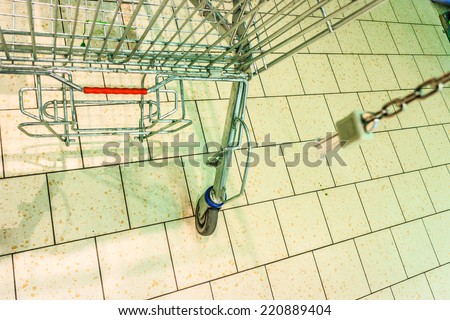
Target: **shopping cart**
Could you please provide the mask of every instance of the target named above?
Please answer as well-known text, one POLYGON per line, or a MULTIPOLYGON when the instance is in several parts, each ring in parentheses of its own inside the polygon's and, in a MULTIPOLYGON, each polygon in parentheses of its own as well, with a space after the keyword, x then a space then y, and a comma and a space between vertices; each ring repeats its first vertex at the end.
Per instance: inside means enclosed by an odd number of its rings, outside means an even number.
POLYGON ((232 87, 220 151, 210 158, 207 164, 216 168, 214 183, 198 199, 195 215, 196 227, 201 235, 211 235, 215 229, 219 210, 222 206, 243 193, 250 162, 245 166, 240 193, 227 197, 226 186, 230 164, 234 150, 241 146, 243 135, 250 142, 250 134, 244 119, 249 80, 256 75, 273 66, 379 4, 385 0, 108 0, 2 0, 0 4, 0 73, 35 75, 35 87, 22 88, 19 93, 20 111, 31 119, 19 125, 21 132, 33 137, 55 137, 67 145, 80 137, 113 134, 130 134, 141 141, 156 134, 177 132, 193 123, 186 117, 183 81, 223 81, 232 83, 232 87), (82 127, 77 118, 77 107, 102 105, 133 104, 139 106, 140 114, 134 127, 94 128, 82 127), (72 74, 77 71, 85 71, 109 73, 132 73, 142 75, 141 88, 120 88, 86 87, 76 82, 72 74), (75 100, 76 92, 87 94, 127 94, 136 96, 136 100, 75 100), (26 108, 24 97, 29 91, 36 95, 37 109, 26 108), (173 94, 173 103, 168 110, 161 107, 162 95, 173 94), (49 77, 57 80, 58 86, 45 87, 41 77, 49 77), (154 75, 155 84, 146 89, 144 84, 148 75, 154 75), (59 99, 43 100, 48 92, 58 95, 59 99), (166 89, 175 82, 180 91, 166 89), (34 131, 37 127, 46 128, 46 133, 34 131), (147 99, 150 93, 155 99, 147 99))

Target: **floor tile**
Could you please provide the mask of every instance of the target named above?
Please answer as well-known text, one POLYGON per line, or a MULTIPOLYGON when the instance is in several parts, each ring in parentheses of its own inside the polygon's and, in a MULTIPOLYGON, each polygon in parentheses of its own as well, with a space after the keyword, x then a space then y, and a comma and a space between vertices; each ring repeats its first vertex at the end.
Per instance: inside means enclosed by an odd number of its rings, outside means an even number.
POLYGON ((404 171, 408 171, 420 169, 432 166, 431 164, 419 135, 416 129, 406 129, 404 130, 394 131, 389 133, 393 143, 396 152, 399 158, 404 171))
POLYGON ((271 201, 263 203, 231 209, 225 212, 226 221, 230 236, 231 242, 235 256, 237 265, 239 271, 247 269, 287 257, 287 253, 274 205, 271 201))
POLYGON ((418 84, 421 80, 421 75, 418 69, 415 61, 412 56, 398 55, 389 55, 389 61, 393 69, 401 89, 412 89, 416 88, 418 84))
MULTIPOLYGON (((450 44, 448 38, 444 32, 442 26, 440 22, 439 21, 439 26, 435 26, 435 29, 439 38, 440 38, 442 46, 443 46, 445 51, 447 55, 450 54, 450 44)), ((445 57, 438 57, 441 61, 445 59, 445 57)), ((445 68, 443 67, 444 70, 449 70, 449 68, 445 68)), ((448 61, 447 64, 448 66, 448 61)))
MULTIPOLYGON (((273 147, 264 147, 252 149, 250 167, 251 171, 249 173, 246 186, 246 193, 249 203, 253 203, 291 195, 294 194, 284 159, 278 146, 273 147)), ((237 153, 238 164, 244 163, 247 157, 244 153, 237 153)), ((239 165, 239 169, 242 175, 244 173, 244 169, 243 165, 239 165)))
POLYGON ((426 189, 419 172, 413 172, 394 176, 390 178, 398 200, 403 212, 404 216, 407 221, 412 220, 435 213, 434 209, 429 197, 426 189))
POLYGON ((443 127, 441 126, 430 126, 426 127, 418 128, 420 136, 423 142, 428 155, 430 158, 431 162, 434 166, 449 163, 450 161, 450 143, 443 127))
MULTIPOLYGON (((34 77, 31 75, 22 75, 6 74, 2 74, 0 77, 0 81, 2 85, 0 89, 0 110, 11 109, 19 109, 19 90, 26 87, 34 88, 34 77)), ((24 94, 24 106, 27 108, 36 108, 36 99, 34 94, 30 92, 24 94)))
POLYGON ((417 11, 412 1, 410 0, 394 0, 389 2, 391 3, 391 4, 397 17, 399 22, 410 23, 421 23, 421 21, 417 13, 417 11))
POLYGON ((371 290, 376 291, 397 282, 406 279, 406 274, 396 247, 391 233, 389 229, 387 229, 364 236, 355 239, 357 248, 365 270, 371 290))
POLYGON ((437 124, 446 123, 450 122, 450 112, 446 105, 442 95, 433 95, 421 101, 420 103, 427 119, 430 124, 437 124))
MULTIPOLYGON (((335 34, 333 33, 328 33, 327 35, 314 42, 307 47, 310 53, 341 53, 341 49, 335 34)), ((321 20, 322 16, 320 18, 312 17, 307 17, 300 22, 300 25, 303 30, 315 23, 321 20)), ((328 27, 324 24, 322 26, 316 29, 309 32, 305 35, 305 39, 307 40, 311 38, 324 30, 328 27)))
POLYGON ((389 1, 385 1, 371 10, 370 9, 370 14, 374 21, 388 21, 397 22, 397 19, 392 7, 389 1))
POLYGON ((450 234, 448 231, 448 227, 450 224, 450 210, 442 213, 428 217, 423 219, 426 229, 432 243, 440 264, 444 264, 450 262, 450 234))
POLYGON ((275 97, 273 98, 266 98, 248 99, 247 107, 255 135, 256 141, 260 144, 267 143, 266 137, 268 137, 271 144, 275 143, 278 144, 286 142, 293 142, 299 140, 294 121, 287 101, 285 97, 275 97), (272 107, 276 107, 277 111, 273 112, 272 107))
POLYGON ((424 275, 420 275, 413 278, 411 278, 405 281, 395 285, 391 287, 396 300, 433 300, 433 295, 429 285, 428 284, 427 280, 424 275))
POLYGON ((326 192, 319 192, 319 197, 333 241, 337 242, 370 232, 369 225, 358 195, 355 186, 351 185, 327 190, 326 192))
MULTIPOLYGON (((248 97, 263 97, 265 96, 261 81, 259 75, 257 75, 252 78, 249 82, 248 97)), ((220 96, 221 100, 222 99, 228 100, 230 96, 232 88, 232 83, 227 81, 218 81, 216 82, 220 96)), ((199 101, 196 102, 199 103, 199 101)))
MULTIPOLYGON (((419 102, 413 102, 402 112, 397 115, 398 120, 400 123, 402 128, 409 128, 419 126, 424 126, 428 125, 427 119, 419 102)), ((392 99, 402 98, 406 96, 412 92, 411 90, 404 90, 400 91, 390 91, 389 94, 392 99)))
MULTIPOLYGON (((86 136, 80 138, 83 157, 83 162, 85 167, 92 167, 148 160, 150 156, 146 139, 141 143, 136 139, 136 135, 126 135, 86 136)), ((81 128, 109 128, 113 127, 124 128, 136 128, 139 122, 140 113, 139 107, 136 103, 135 105, 101 106, 85 107, 77 109, 78 122, 81 128)))
POLYGON ((334 122, 336 122, 344 118, 348 115, 355 110, 362 110, 361 102, 358 97, 358 94, 354 93, 344 93, 342 94, 331 94, 325 95, 326 100, 331 114, 334 122))
POLYGON ((399 88, 396 78, 387 57, 383 55, 361 55, 360 57, 365 71, 370 83, 372 90, 391 90, 399 88))
MULTIPOLYGON (((40 139, 26 136, 16 127, 21 123, 30 121, 30 118, 23 115, 18 111, 2 111, 0 115, 0 122, 2 143, 3 159, 3 163, 6 177, 38 173, 81 168, 82 164, 80 151, 78 143, 73 143, 68 147, 56 138, 40 139)), ((34 133, 49 133, 47 129, 43 128, 32 131, 34 133)))
POLYGON ((408 277, 413 276, 438 266, 438 262, 431 243, 428 236, 422 220, 417 220, 415 221, 400 225, 392 228, 392 233, 408 277))
POLYGON ((388 227, 405 222, 402 212, 391 184, 388 178, 382 178, 356 184, 357 189, 360 197, 370 225, 373 231, 379 230, 388 227))
POLYGON ((361 24, 370 46, 373 54, 394 54, 399 53, 387 25, 387 23, 383 22, 361 21, 361 24))
POLYGON ((167 235, 178 287, 180 289, 217 278, 225 276, 237 272, 236 267, 226 226, 223 219, 223 215, 219 212, 219 218, 217 227, 215 231, 211 236, 207 237, 199 235, 196 230, 194 218, 190 218, 178 220, 166 223, 167 235))
MULTIPOLYGON (((436 56, 424 55, 422 56, 414 56, 415 59, 420 72, 424 81, 428 80, 428 79, 437 77, 441 76, 444 72, 436 56)), ((418 86, 421 82, 422 81, 418 79, 418 86)))
POLYGON ((325 100, 323 95, 307 95, 303 96, 298 96, 288 97, 289 106, 292 112, 293 118, 299 133, 301 140, 312 140, 324 137, 328 131, 330 133, 335 131, 334 125, 325 100))
POLYGON ((332 172, 332 175, 336 185, 342 185, 350 183, 362 181, 370 179, 370 174, 363 155, 361 149, 357 146, 350 146, 339 150, 337 154, 340 158, 343 163, 343 166, 335 159, 330 160, 330 156, 328 156, 328 163, 332 172))
POLYGON ((445 70, 450 70, 450 60, 449 60, 447 55, 445 56, 439 56, 437 57, 440 63, 442 69, 445 70))
POLYGON ((358 56, 354 55, 329 55, 330 62, 332 67, 339 87, 341 92, 368 91, 370 90, 370 87, 358 56))
POLYGON ((394 297, 390 288, 386 288, 386 289, 381 290, 371 294, 361 299, 362 300, 394 300, 394 297))
POLYGON ((410 24, 388 23, 388 26, 393 38, 396 45, 400 54, 423 54, 423 51, 412 27, 410 24))
POLYGON ((51 174, 48 177, 52 211, 55 231, 56 242, 59 243, 99 235, 106 233, 123 230, 128 228, 128 220, 119 169, 118 167, 106 167, 102 168, 98 168, 64 172, 51 174))
MULTIPOLYGON (((219 99, 219 94, 216 85, 214 81, 183 81, 184 88, 185 94, 185 99, 188 100, 219 99)), ((179 82, 171 82, 168 86, 167 84, 167 89, 172 89, 176 90, 180 92, 179 87, 180 89, 179 82)))
POLYGON ((306 94, 328 93, 339 92, 339 89, 334 76, 327 55, 317 54, 310 55, 308 54, 300 54, 293 57, 298 69, 304 88, 306 94))
POLYGON ((433 293, 435 299, 440 300, 450 300, 450 264, 445 265, 426 273, 426 276, 433 293))
POLYGON ((300 80, 294 61, 290 57, 282 62, 274 66, 263 72, 260 76, 261 80, 266 96, 294 95, 302 94, 304 92, 300 80), (284 85, 279 85, 282 83, 284 85))
POLYGON ((340 29, 336 32, 336 36, 342 49, 343 53, 372 53, 368 43, 359 21, 352 21, 340 29))
POLYGON ((350 240, 315 251, 314 254, 325 291, 327 299, 355 299, 361 297, 370 293, 370 291, 358 253, 356 248, 354 242, 350 240))
POLYGON ((446 54, 446 53, 437 33, 434 26, 424 25, 412 25, 415 33, 423 50, 424 54, 446 54))
POLYGON ((419 0, 412 0, 420 19, 423 24, 435 24, 439 25, 440 23, 439 17, 434 5, 431 2, 419 0))
POLYGON ((205 283, 200 285, 172 293, 156 298, 155 300, 194 300, 192 299, 199 300, 212 300, 213 298, 210 287, 209 283, 205 283))
POLYGON ((165 161, 135 163, 129 165, 125 165, 121 168, 131 228, 192 216, 193 214, 189 195, 185 179, 182 165, 180 161, 167 160, 165 161))
POLYGON ((302 255, 297 256, 267 265, 267 271, 275 300, 312 300, 316 299, 324 301, 325 297, 322 285, 312 253, 307 253, 302 255))
MULTIPOLYGON (((379 110, 387 103, 391 100, 388 93, 384 91, 380 91, 378 92, 362 92, 358 93, 359 98, 361 102, 364 111, 369 112, 375 112, 379 110)), ((400 129, 400 124, 397 115, 393 117, 384 119, 380 122, 378 127, 373 132, 391 130, 396 129, 400 129)))
POLYGON ((445 166, 442 166, 421 171, 421 175, 428 191, 430 195, 431 200, 437 212, 443 211, 449 209, 450 209, 450 187, 449 172, 445 170, 445 166))
POLYGON ((267 276, 266 271, 264 267, 254 269, 236 274, 210 282, 213 294, 215 300, 271 300, 272 296, 269 282, 267 276))
POLYGON ((176 285, 164 225, 160 224, 154 226, 118 233, 97 238, 98 253, 103 285, 106 299, 146 299, 176 290, 176 285), (149 244, 151 244, 151 250, 149 250, 149 244))
POLYGON ((14 255, 14 265, 17 293, 18 300, 37 299, 55 300, 76 299, 103 299, 102 289, 96 250, 94 240, 89 239, 21 253, 14 255))
MULTIPOLYGON (((192 125, 174 133, 166 134, 158 134, 148 138, 148 142, 151 156, 152 159, 161 159, 169 157, 174 157, 192 154, 198 154, 206 152, 205 143, 200 120, 196 108, 195 102, 188 102, 185 104, 186 118, 192 120, 192 125)), ((171 104, 167 103, 162 103, 164 109, 168 105, 171 109, 171 104)))
MULTIPOLYGON (((326 188, 333 187, 334 183, 330 170, 325 159, 319 159, 314 156, 314 147, 312 142, 308 142, 282 146, 284 157, 289 175, 296 195, 297 194, 319 190, 326 188)), ((340 165, 335 163, 335 166, 340 165)))
POLYGON ((284 238, 290 255, 298 254, 324 246, 328 245, 332 243, 330 235, 318 197, 316 193, 310 193, 308 194, 286 198, 275 201, 275 206, 279 219, 284 238))
POLYGON ((12 256, 4 256, 0 258, 0 300, 15 300, 15 293, 14 276, 13 271, 12 256))
POLYGON ((51 216, 47 187, 47 181, 45 175, 37 175, 33 176, 21 177, 0 180, 0 209, 3 218, 0 224, 0 255, 54 244, 51 216))

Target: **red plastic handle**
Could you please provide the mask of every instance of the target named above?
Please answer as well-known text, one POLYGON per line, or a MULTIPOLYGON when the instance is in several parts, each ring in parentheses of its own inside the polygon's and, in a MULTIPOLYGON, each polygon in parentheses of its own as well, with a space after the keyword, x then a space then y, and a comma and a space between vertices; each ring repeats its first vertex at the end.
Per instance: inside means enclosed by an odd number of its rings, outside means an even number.
POLYGON ((92 87, 84 87, 82 91, 86 94, 122 94, 139 95, 143 95, 147 94, 147 89, 143 88, 112 88, 92 87))

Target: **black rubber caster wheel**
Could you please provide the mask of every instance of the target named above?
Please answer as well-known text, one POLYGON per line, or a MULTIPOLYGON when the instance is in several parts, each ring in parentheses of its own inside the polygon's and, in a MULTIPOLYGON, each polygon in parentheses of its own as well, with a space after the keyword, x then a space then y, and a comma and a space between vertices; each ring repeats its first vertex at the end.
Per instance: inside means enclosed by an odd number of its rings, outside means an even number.
POLYGON ((199 205, 201 200, 200 199, 197 203, 195 215, 195 222, 196 228, 199 234, 204 236, 208 236, 214 233, 215 230, 217 225, 219 209, 208 207, 207 207, 206 211, 203 215, 202 219, 199 219, 199 211, 201 206, 199 205))

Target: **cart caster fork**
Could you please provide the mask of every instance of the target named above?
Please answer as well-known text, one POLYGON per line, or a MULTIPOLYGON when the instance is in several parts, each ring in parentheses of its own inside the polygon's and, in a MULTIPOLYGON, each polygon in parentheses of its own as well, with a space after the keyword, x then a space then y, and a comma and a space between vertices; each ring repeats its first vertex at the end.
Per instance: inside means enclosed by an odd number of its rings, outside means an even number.
POLYGON ((204 236, 208 236, 214 233, 217 225, 218 218, 218 214, 220 209, 224 203, 219 203, 214 202, 211 198, 211 192, 213 187, 209 187, 206 191, 199 199, 196 206, 195 217, 195 222, 196 228, 198 233, 204 236))

